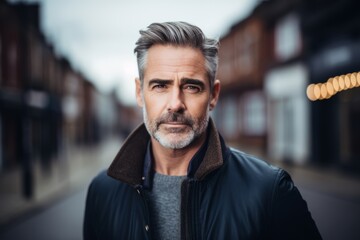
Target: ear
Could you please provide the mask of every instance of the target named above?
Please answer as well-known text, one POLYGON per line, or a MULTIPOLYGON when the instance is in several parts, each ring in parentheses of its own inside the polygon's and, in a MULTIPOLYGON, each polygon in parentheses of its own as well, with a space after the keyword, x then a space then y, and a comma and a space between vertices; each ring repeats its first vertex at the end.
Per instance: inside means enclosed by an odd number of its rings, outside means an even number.
POLYGON ((139 78, 135 78, 136 90, 136 97, 137 103, 139 107, 143 107, 143 100, 142 91, 141 82, 139 78))
POLYGON ((216 79, 214 82, 213 88, 212 90, 210 103, 209 105, 210 111, 214 109, 218 101, 219 96, 221 87, 220 84, 220 80, 216 79))

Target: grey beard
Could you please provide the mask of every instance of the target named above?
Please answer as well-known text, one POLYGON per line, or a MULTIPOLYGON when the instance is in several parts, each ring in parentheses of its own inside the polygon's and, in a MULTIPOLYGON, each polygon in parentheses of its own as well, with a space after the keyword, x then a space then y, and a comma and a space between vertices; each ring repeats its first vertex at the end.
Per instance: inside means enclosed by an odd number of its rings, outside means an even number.
MULTIPOLYGON (((196 139, 202 135, 205 131, 208 125, 209 117, 209 113, 207 112, 205 117, 199 121, 197 121, 191 118, 186 117, 182 114, 176 113, 171 113, 164 115, 157 119, 153 122, 149 122, 145 106, 143 106, 143 117, 146 128, 149 134, 163 146, 163 147, 171 149, 180 149, 184 148, 188 146, 196 139), (159 131, 159 126, 163 123, 169 122, 174 121, 182 123, 190 127, 191 129, 184 138, 172 140, 168 139, 167 136, 159 131)), ((175 134, 183 132, 181 129, 171 129, 169 134, 175 134)))

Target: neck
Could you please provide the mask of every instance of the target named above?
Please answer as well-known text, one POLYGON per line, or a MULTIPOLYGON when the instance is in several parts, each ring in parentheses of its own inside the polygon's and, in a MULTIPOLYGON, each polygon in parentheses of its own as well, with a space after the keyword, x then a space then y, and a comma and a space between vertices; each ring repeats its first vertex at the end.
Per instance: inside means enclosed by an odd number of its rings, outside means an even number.
POLYGON ((171 149, 163 147, 159 142, 152 138, 151 140, 152 144, 152 150, 154 161, 154 167, 156 172, 165 175, 179 176, 183 176, 187 175, 188 166, 192 158, 200 148, 205 141, 206 137, 206 134, 204 134, 188 146, 182 149, 171 149))

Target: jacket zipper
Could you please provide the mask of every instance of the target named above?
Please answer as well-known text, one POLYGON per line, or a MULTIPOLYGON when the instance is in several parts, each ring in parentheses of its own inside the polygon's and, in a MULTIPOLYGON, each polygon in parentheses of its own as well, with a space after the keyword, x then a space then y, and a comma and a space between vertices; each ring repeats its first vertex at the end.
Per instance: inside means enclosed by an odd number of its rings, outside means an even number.
POLYGON ((145 218, 146 222, 144 226, 145 229, 147 233, 148 239, 151 239, 151 234, 152 228, 151 230, 149 211, 148 204, 145 196, 142 195, 144 195, 143 190, 141 185, 139 185, 135 186, 135 188, 138 193, 139 197, 140 197, 143 204, 143 206, 145 209, 145 218))

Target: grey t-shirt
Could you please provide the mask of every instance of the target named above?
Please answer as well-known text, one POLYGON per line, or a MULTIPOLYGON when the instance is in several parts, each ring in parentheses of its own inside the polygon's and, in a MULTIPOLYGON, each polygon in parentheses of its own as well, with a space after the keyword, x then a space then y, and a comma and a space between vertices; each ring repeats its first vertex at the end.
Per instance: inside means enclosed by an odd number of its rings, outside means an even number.
POLYGON ((181 184, 184 179, 186 179, 186 176, 172 176, 155 173, 154 176, 152 190, 147 193, 147 197, 148 197, 152 231, 154 235, 154 239, 161 240, 171 240, 180 239, 180 214, 181 192, 181 184))

